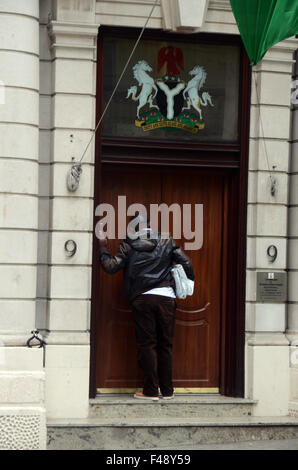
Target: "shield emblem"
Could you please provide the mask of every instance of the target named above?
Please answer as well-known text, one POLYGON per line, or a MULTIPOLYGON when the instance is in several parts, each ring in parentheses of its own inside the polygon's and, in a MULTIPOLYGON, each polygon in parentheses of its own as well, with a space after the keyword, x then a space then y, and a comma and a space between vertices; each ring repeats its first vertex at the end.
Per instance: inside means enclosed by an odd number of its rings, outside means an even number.
POLYGON ((156 84, 161 83, 165 85, 162 90, 159 85, 157 94, 155 98, 160 111, 164 117, 168 117, 169 105, 171 108, 171 119, 177 117, 181 112, 184 105, 184 99, 183 95, 184 87, 181 90, 181 82, 173 81, 168 81, 170 80, 160 82, 156 84), (178 93, 177 93, 170 102, 168 97, 167 89, 171 91, 177 88, 178 93))

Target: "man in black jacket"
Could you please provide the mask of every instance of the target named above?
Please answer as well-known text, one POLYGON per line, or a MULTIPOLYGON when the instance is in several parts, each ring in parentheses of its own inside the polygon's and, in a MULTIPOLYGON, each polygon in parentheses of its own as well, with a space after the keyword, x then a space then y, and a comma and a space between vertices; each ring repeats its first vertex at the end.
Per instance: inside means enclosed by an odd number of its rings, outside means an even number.
POLYGON ((132 236, 128 233, 126 239, 121 242, 117 253, 114 257, 106 249, 107 239, 100 239, 100 261, 103 268, 108 274, 113 274, 122 269, 124 270, 124 286, 125 294, 132 308, 134 317, 139 365, 144 373, 144 382, 143 393, 135 393, 135 398, 158 400, 158 387, 160 387, 162 398, 167 399, 173 398, 172 369, 172 355, 176 305, 174 286, 171 270, 174 262, 182 265, 188 278, 194 280, 193 265, 187 256, 171 237, 163 238, 149 227, 143 225, 146 220, 141 213, 130 220, 138 223, 142 228, 132 236))

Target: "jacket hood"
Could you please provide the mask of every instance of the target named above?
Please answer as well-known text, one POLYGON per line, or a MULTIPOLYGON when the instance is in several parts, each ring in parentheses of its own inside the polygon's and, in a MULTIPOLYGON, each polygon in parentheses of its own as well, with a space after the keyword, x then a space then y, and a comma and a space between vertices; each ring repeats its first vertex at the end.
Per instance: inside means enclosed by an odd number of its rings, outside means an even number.
POLYGON ((129 236, 127 236, 126 240, 129 245, 134 249, 137 251, 143 252, 144 251, 149 252, 153 251, 159 242, 160 238, 160 235, 156 232, 149 228, 149 229, 146 228, 134 234, 133 238, 129 236))

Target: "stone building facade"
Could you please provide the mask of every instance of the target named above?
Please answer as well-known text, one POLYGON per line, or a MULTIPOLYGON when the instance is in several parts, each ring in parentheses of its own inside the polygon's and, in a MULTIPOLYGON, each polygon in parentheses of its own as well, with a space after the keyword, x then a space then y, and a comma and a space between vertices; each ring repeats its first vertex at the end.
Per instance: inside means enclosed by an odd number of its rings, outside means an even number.
MULTIPOLYGON (((72 163, 80 158, 94 131, 96 116, 97 39, 101 26, 137 28, 143 27, 154 0, 0 0, 0 74, 1 92, 0 115, 0 380, 0 448, 46 448, 46 419, 71 418, 86 418, 89 412, 90 368, 90 336, 94 194, 95 141, 90 145, 84 159, 83 172, 78 190, 70 193, 66 184, 66 175, 72 163), (27 348, 27 341, 36 327, 47 344, 44 348, 27 348), (74 239, 78 248, 74 257, 67 256, 65 241, 74 239)), ((298 196, 297 38, 290 38, 273 47, 258 66, 253 68, 251 87, 247 216, 247 235, 245 351, 245 397, 257 400, 254 416, 285 416, 298 414, 298 364, 296 350, 298 342, 298 196), (281 303, 257 303, 257 272, 287 272, 288 289, 287 300, 281 303), (277 248, 278 255, 273 264, 266 250, 271 244, 277 248), (276 190, 272 195, 270 173, 276 182, 276 190)), ((147 27, 152 29, 177 32, 181 35, 202 32, 210 34, 239 34, 229 3, 225 0, 160 0, 147 27)))

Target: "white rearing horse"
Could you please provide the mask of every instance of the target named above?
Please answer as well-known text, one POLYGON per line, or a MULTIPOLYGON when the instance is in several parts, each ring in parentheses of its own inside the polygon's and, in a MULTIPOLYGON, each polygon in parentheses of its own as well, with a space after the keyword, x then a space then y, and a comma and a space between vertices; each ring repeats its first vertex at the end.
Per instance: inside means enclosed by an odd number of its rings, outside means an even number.
POLYGON ((189 82, 186 88, 183 93, 184 99, 186 99, 188 104, 182 110, 187 110, 191 109, 191 105, 199 114, 202 121, 202 112, 199 105, 206 106, 209 104, 213 107, 212 99, 209 93, 205 91, 202 95, 202 98, 200 98, 198 91, 202 88, 207 78, 207 74, 203 67, 196 65, 188 74, 195 76, 189 82), (186 94, 188 94, 188 98, 186 98, 186 94))
POLYGON ((157 105, 153 105, 153 100, 156 96, 158 89, 155 83, 153 78, 149 76, 146 72, 151 72, 152 70, 151 66, 144 60, 140 60, 133 68, 133 74, 138 83, 142 88, 138 96, 137 96, 137 86, 133 86, 129 88, 126 99, 127 99, 131 96, 134 101, 140 101, 137 110, 137 117, 139 118, 140 111, 148 102, 150 108, 154 108, 159 109, 157 105), (153 89, 156 93, 152 94, 153 89))

